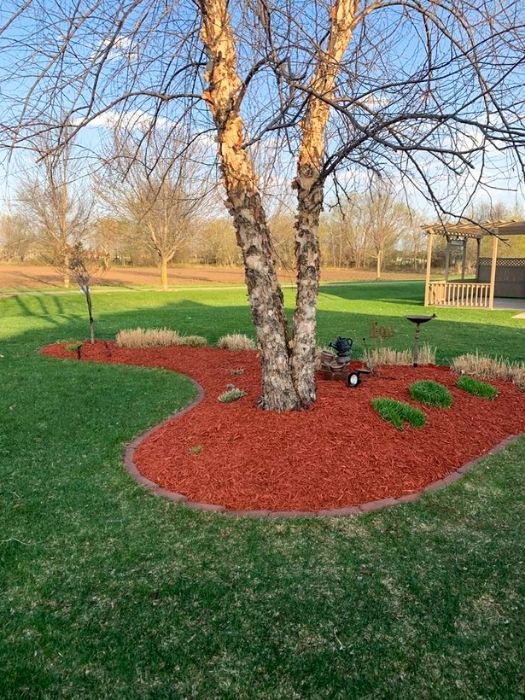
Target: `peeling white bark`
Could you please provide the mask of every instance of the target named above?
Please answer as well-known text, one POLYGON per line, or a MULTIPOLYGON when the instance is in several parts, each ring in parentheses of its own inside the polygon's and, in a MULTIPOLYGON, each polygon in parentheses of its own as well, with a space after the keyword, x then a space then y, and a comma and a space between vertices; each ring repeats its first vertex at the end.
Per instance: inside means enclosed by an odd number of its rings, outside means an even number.
POLYGON ((320 54, 316 70, 312 80, 310 97, 306 114, 301 124, 302 139, 298 160, 298 167, 294 186, 297 191, 298 209, 295 227, 297 278, 296 307, 294 317, 294 341, 292 359, 293 380, 302 405, 307 405, 316 400, 315 378, 316 312, 320 270, 319 219, 323 204, 324 186, 321 176, 325 150, 325 135, 329 114, 329 104, 316 95, 332 98, 339 66, 351 39, 357 11, 357 0, 336 0, 331 11, 331 26, 326 49, 320 54))
POLYGON ((288 347, 287 327, 282 294, 277 277, 271 237, 258 189, 253 164, 244 147, 244 129, 237 102, 241 82, 237 73, 235 47, 226 0, 201 0, 202 22, 201 34, 208 57, 206 76, 209 84, 204 94, 218 131, 219 156, 227 195, 227 206, 233 219, 238 243, 242 251, 249 298, 261 356, 262 385, 261 406, 269 410, 284 411, 300 407, 300 402, 293 384, 288 347))
POLYGON ((240 114, 239 96, 242 88, 236 65, 236 49, 226 0, 200 0, 202 19, 201 35, 208 58, 206 73, 208 87, 203 94, 217 127, 219 155, 227 196, 226 205, 234 221, 238 244, 242 251, 251 309, 261 355, 262 375, 261 406, 280 411, 307 406, 315 400, 316 304, 320 269, 318 229, 323 200, 323 183, 321 177, 324 154, 325 132, 329 114, 328 104, 315 95, 331 96, 334 90, 339 65, 350 40, 355 19, 357 0, 336 0, 331 11, 331 26, 326 49, 320 53, 311 87, 312 91, 302 126, 303 135, 295 184, 298 197, 298 212, 296 222, 297 293, 293 342, 289 342, 281 289, 278 282, 271 236, 259 193, 253 164, 245 148, 244 127, 240 114))

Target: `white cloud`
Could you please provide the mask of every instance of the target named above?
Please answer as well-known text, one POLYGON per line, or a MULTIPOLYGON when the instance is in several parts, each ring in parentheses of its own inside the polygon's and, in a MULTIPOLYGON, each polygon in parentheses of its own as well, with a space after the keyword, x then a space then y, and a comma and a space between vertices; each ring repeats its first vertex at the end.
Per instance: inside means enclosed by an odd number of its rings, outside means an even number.
MULTIPOLYGON (((91 120, 88 125, 95 128, 111 129, 118 125, 129 130, 144 130, 151 127, 155 119, 157 125, 162 128, 174 124, 173 121, 164 117, 154 116, 142 110, 137 109, 120 112, 113 110, 108 110, 100 113, 91 120)), ((74 122, 78 125, 82 124, 84 120, 80 118, 74 122)))

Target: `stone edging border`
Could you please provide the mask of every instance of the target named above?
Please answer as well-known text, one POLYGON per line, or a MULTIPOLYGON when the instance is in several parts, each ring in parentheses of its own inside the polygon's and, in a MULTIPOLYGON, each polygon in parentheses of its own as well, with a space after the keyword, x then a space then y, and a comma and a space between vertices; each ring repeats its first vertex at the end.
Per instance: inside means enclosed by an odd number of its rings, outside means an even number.
POLYGON ((197 391, 197 396, 192 402, 182 409, 172 414, 165 420, 135 437, 132 442, 126 445, 124 453, 124 465, 126 470, 134 480, 153 495, 162 497, 176 503, 180 503, 191 509, 207 512, 222 513, 229 516, 259 518, 263 517, 280 518, 329 517, 354 516, 416 501, 426 493, 439 490, 456 481, 486 458, 501 451, 525 435, 525 433, 509 436, 485 453, 461 466, 443 478, 430 483, 420 491, 395 498, 385 498, 353 506, 331 509, 323 509, 316 511, 305 511, 231 510, 219 505, 190 501, 185 495, 163 488, 140 473, 134 461, 134 453, 138 446, 152 433, 174 419, 188 412, 201 402, 204 397, 204 391, 201 385, 187 375, 183 375, 193 384, 197 391))

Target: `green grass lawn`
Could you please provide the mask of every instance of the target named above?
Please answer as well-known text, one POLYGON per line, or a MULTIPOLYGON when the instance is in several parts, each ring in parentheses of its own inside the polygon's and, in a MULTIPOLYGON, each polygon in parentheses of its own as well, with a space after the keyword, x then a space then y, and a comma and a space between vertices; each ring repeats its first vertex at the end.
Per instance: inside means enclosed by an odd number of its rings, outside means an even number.
MULTIPOLYGON (((148 495, 130 479, 120 464, 124 443, 190 400, 194 390, 188 381, 166 371, 57 361, 38 356, 38 346, 58 340, 73 340, 86 336, 82 296, 73 293, 56 295, 27 294, 0 299, 0 630, 0 698, 156 698, 337 698, 398 699, 516 698, 524 696, 524 496, 525 438, 483 464, 459 482, 416 503, 354 519, 252 520, 195 512, 148 495)), ((119 328, 168 326, 215 341, 229 331, 252 332, 243 290, 184 290, 176 292, 97 292, 94 299, 100 337, 112 338, 119 328)), ((338 335, 351 335, 359 349, 372 321, 392 325, 397 335, 387 344, 409 348, 413 329, 402 317, 421 310, 422 283, 327 285, 320 294, 319 339, 323 343, 338 335)), ((438 310, 438 318, 422 328, 422 338, 437 347, 439 361, 473 350, 525 360, 524 324, 505 311, 438 310)))

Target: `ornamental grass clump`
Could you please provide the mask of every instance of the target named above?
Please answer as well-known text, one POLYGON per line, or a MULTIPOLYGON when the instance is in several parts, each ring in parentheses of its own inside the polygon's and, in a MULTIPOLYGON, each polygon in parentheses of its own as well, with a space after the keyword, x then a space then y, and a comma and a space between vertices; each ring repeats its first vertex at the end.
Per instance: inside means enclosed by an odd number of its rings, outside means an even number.
POLYGON ((230 403, 236 401, 245 396, 248 393, 244 390, 239 388, 232 384, 229 384, 224 392, 218 396, 218 401, 225 403, 230 403))
MULTIPOLYGON (((409 366, 413 364, 413 355, 411 350, 397 350, 392 348, 381 346, 366 350, 364 359, 370 367, 375 367, 379 365, 390 365, 409 366)), ((424 344, 419 348, 417 361, 419 365, 435 364, 435 349, 428 344, 424 344)))
POLYGON ((372 400, 372 405, 381 418, 389 422, 399 430, 403 430, 405 423, 409 423, 413 428, 420 428, 424 426, 426 422, 426 416, 421 410, 414 407, 407 403, 383 397, 372 400))
POLYGON ((116 342, 118 346, 128 348, 145 348, 159 346, 168 346, 180 344, 180 336, 177 331, 165 328, 157 328, 149 329, 137 328, 135 329, 126 329, 119 331, 116 337, 116 342))
POLYGON ((222 349, 232 350, 233 351, 254 350, 256 346, 253 340, 244 334, 231 334, 220 337, 217 343, 217 346, 222 349))
POLYGON ((488 383, 480 381, 466 375, 462 375, 457 381, 456 386, 466 392, 479 397, 489 399, 493 399, 497 397, 498 393, 497 389, 488 383))
POLYGON ((452 363, 451 368, 461 374, 474 375, 482 379, 492 379, 509 381, 521 387, 525 387, 525 362, 510 362, 502 358, 493 358, 481 355, 477 353, 469 353, 456 357, 452 363))
POLYGON ((178 346, 185 345, 193 347, 201 347, 207 345, 207 339, 201 336, 194 335, 186 336, 182 336, 175 330, 165 328, 149 329, 135 328, 137 329, 127 329, 119 331, 116 337, 117 345, 121 347, 144 349, 144 348, 157 347, 178 346))
POLYGON ((196 335, 192 335, 188 336, 179 336, 178 342, 175 344, 180 345, 184 345, 192 347, 204 347, 208 345, 208 341, 205 337, 196 335))
POLYGON ((410 397, 428 406, 443 408, 447 408, 451 406, 453 402, 452 396, 448 389, 443 385, 437 382, 430 380, 415 381, 409 388, 410 397))

